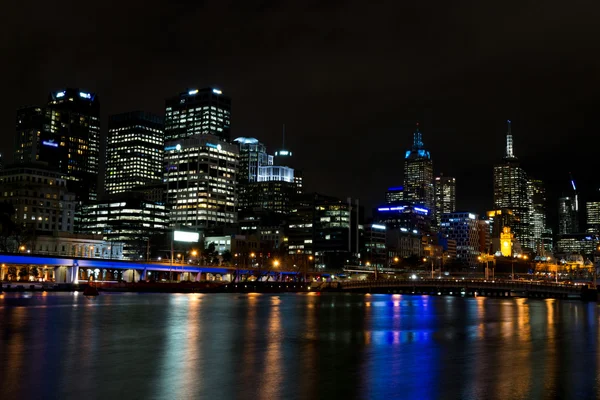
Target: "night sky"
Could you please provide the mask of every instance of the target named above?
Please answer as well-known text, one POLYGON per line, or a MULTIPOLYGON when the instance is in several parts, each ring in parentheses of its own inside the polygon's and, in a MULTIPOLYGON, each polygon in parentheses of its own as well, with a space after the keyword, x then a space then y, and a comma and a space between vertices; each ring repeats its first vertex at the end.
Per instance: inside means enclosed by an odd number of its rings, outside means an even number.
POLYGON ((216 86, 233 99, 232 122, 233 136, 253 136, 265 142, 273 152, 281 143, 281 125, 286 123, 286 147, 294 152, 296 165, 304 170, 306 189, 343 197, 359 197, 364 205, 374 206, 383 199, 386 187, 403 183, 403 153, 411 144, 415 121, 420 121, 426 146, 432 153, 435 171, 457 177, 459 209, 481 212, 492 207, 492 165, 503 156, 507 118, 512 120, 516 154, 530 174, 548 182, 550 210, 556 209, 556 196, 568 188, 571 170, 582 192, 595 192, 600 185, 596 176, 599 126, 597 112, 600 89, 600 26, 597 22, 600 2, 569 0, 484 2, 468 1, 364 2, 264 2, 194 1, 11 2, 3 7, 0 41, 3 94, 0 98, 0 150, 11 160, 16 107, 45 102, 49 91, 64 87, 80 87, 99 94, 105 127, 107 114, 141 109, 164 114, 164 99, 192 87, 216 86))

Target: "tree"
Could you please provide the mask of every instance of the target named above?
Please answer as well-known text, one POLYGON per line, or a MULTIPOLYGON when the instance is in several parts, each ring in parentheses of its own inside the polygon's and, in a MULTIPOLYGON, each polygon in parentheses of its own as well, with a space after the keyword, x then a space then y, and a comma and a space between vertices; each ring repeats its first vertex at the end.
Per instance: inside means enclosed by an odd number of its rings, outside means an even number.
POLYGON ((223 263, 227 265, 228 265, 231 263, 232 259, 233 258, 231 253, 229 250, 225 250, 222 255, 223 263))
POLYGON ((20 278, 20 280, 27 280, 25 279, 29 276, 29 272, 27 267, 21 267, 18 274, 20 278))
POLYGON ((32 266, 29 272, 29 274, 35 278, 37 278, 39 275, 39 271, 37 267, 36 266, 32 266))
POLYGON ((14 266, 9 266, 8 269, 8 275, 10 280, 16 279, 17 275, 17 268, 14 266))

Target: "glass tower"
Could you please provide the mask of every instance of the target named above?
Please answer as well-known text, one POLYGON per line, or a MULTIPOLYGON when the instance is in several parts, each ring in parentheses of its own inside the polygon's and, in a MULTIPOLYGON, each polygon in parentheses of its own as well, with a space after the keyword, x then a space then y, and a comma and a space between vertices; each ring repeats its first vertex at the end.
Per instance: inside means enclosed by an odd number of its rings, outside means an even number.
POLYGON ((113 194, 125 192, 137 187, 162 183, 164 145, 163 118, 155 115, 140 111, 116 115, 110 116, 109 120, 107 150, 107 166, 105 182, 105 187, 108 194, 113 194))
POLYGON ((223 94, 221 90, 214 88, 206 88, 204 89, 192 89, 166 100, 165 125, 165 141, 181 139, 200 134, 209 134, 217 137, 222 140, 229 141, 230 137, 231 113, 231 99, 223 94))
POLYGON ((519 162, 513 151, 513 142, 511 128, 511 122, 508 120, 508 125, 506 153, 502 163, 494 166, 494 207, 497 209, 508 209, 512 210, 514 218, 513 223, 510 227, 516 238, 523 247, 531 247, 532 240, 531 217, 531 190, 527 190, 529 186, 526 172, 520 167, 519 162))
POLYGON ((422 134, 419 130, 419 126, 417 123, 417 128, 414 134, 413 146, 411 150, 406 151, 405 156, 404 185, 404 191, 403 196, 405 201, 421 204, 430 209, 433 209, 434 203, 433 176, 433 165, 430 154, 424 147, 422 138, 422 134))
POLYGON ((435 205, 435 216, 438 223, 441 221, 442 214, 447 213, 452 213, 456 211, 456 178, 447 176, 443 176, 436 177, 434 181, 435 205))

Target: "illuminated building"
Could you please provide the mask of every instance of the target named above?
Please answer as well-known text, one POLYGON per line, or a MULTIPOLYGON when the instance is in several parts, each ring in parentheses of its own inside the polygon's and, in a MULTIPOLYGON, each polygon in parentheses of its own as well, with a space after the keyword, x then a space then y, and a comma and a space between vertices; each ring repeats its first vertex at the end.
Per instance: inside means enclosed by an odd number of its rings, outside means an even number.
POLYGON ((236 223, 236 181, 239 149, 237 144, 227 143, 212 135, 203 134, 165 142, 165 173, 164 178, 167 189, 167 202, 171 209, 171 224, 177 226, 184 226, 200 229, 236 223))
POLYGON ((576 253, 589 257, 597 251, 598 246, 600 243, 600 239, 598 235, 586 233, 573 233, 571 234, 564 234, 559 237, 556 242, 556 247, 557 253, 567 254, 576 253))
POLYGON ((413 145, 411 150, 406 151, 405 156, 404 183, 404 192, 403 197, 405 201, 423 205, 429 209, 433 209, 434 205, 433 172, 433 165, 430 154, 424 147, 422 138, 422 134, 419 130, 419 124, 414 132, 413 145))
POLYGON ((560 197, 558 201, 559 235, 574 234, 579 232, 578 215, 576 208, 576 202, 574 197, 560 197))
POLYGON ((234 140, 239 146, 239 167, 238 184, 244 184, 257 181, 258 177, 259 167, 264 166, 273 165, 273 156, 267 155, 266 146, 254 138, 239 137, 234 140))
POLYGON ((0 172, 0 202, 7 202, 15 208, 14 221, 19 225, 29 229, 37 234, 63 232, 74 232, 76 200, 75 194, 68 190, 65 174, 49 170, 47 163, 26 163, 9 166, 0 172))
POLYGON ((108 194, 115 194, 129 191, 137 187, 162 183, 164 147, 163 121, 161 117, 148 113, 138 111, 110 116, 109 120, 106 159, 107 165, 105 177, 105 189, 108 194))
POLYGON ((480 247, 480 239, 478 218, 477 214, 465 212, 455 212, 443 214, 441 218, 440 231, 446 238, 456 241, 456 260, 468 266, 474 267, 478 265, 478 261, 477 257, 481 254, 480 247))
POLYGON ((100 168, 100 136, 99 103, 96 94, 78 89, 69 88, 50 93, 47 106, 22 108, 17 111, 15 162, 20 163, 39 161, 48 163, 49 168, 64 173, 70 190, 75 192, 79 200, 95 199, 97 195, 98 176, 100 168))
POLYGON ((514 235, 510 231, 510 227, 505 226, 500 236, 500 251, 502 256, 507 257, 511 257, 513 254, 513 239, 514 235))
POLYGON ((587 232, 592 233, 600 233, 600 201, 590 201, 586 203, 586 218, 587 232))
POLYGON ((256 139, 250 138, 238 138, 234 140, 240 145, 240 161, 242 165, 239 169, 244 176, 238 182, 238 210, 254 210, 263 209, 285 214, 289 213, 291 200, 294 196, 302 191, 302 181, 300 175, 296 176, 294 169, 288 166, 282 165, 283 162, 288 162, 292 154, 289 150, 279 150, 274 157, 267 154, 265 146, 256 139), (274 160, 278 162, 274 166, 274 160))
POLYGON ((404 198, 403 194, 403 190, 404 190, 403 186, 397 186, 395 187, 391 187, 387 190, 385 198, 387 204, 392 204, 402 202, 404 198))
POLYGON ((425 208, 414 205, 407 202, 402 203, 386 204, 377 208, 374 215, 374 219, 377 224, 382 224, 386 226, 389 232, 398 229, 404 232, 413 232, 414 234, 427 235, 431 233, 431 211, 425 208))
POLYGON ((362 264, 369 263, 369 266, 373 267, 382 268, 388 266, 388 262, 386 242, 386 226, 379 224, 367 224, 359 226, 360 242, 360 252, 362 264))
POLYGON ((140 194, 128 194, 110 195, 105 201, 85 203, 80 209, 77 227, 78 232, 87 234, 100 235, 104 241, 123 243, 123 258, 133 260, 146 259, 149 246, 149 241, 152 236, 165 233, 169 225, 169 218, 168 211, 164 203, 145 201, 140 194))
POLYGON ((165 121, 165 141, 182 139, 197 135, 206 134, 215 136, 221 140, 229 141, 230 137, 231 115, 231 99, 223 94, 221 90, 214 88, 206 88, 202 89, 191 89, 176 96, 166 100, 165 121))
POLYGON ((529 246, 539 255, 544 255, 545 251, 547 250, 544 245, 544 237, 546 229, 546 195, 545 188, 541 180, 529 180, 528 183, 529 198, 531 199, 530 206, 531 242, 529 246))
POLYGON ((349 198, 347 203, 334 197, 312 193, 297 196, 294 200, 287 222, 288 242, 288 251, 290 255, 301 255, 299 256, 314 255, 314 265, 321 268, 340 268, 352 261, 359 248, 359 239, 358 228, 362 214, 362 210, 358 205, 354 206, 349 198))
POLYGON ((434 192, 435 206, 434 210, 435 214, 435 218, 437 222, 441 221, 441 215, 445 213, 450 213, 456 211, 456 181, 454 177, 441 176, 435 177, 434 184, 434 192))
POLYGON ((517 158, 513 152, 513 142, 511 130, 511 122, 508 120, 508 126, 506 152, 502 163, 494 166, 494 207, 497 209, 509 209, 514 213, 514 218, 510 226, 515 235, 515 237, 524 247, 531 247, 532 243, 531 212, 531 200, 527 174, 520 166, 517 158))

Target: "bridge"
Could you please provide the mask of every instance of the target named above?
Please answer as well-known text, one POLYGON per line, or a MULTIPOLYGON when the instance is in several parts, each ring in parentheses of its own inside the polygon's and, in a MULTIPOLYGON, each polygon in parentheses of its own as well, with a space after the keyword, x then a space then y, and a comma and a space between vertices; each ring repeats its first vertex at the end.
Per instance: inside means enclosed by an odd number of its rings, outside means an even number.
POLYGON ((275 280, 280 280, 285 275, 298 275, 296 271, 237 268, 233 266, 204 266, 189 264, 153 262, 140 262, 94 258, 67 257, 5 253, 0 253, 0 281, 7 280, 10 267, 37 267, 40 279, 60 283, 76 283, 81 280, 87 281, 91 276, 97 281, 122 280, 128 282, 133 282, 141 280, 171 280, 180 281, 184 280, 193 281, 209 280, 217 278, 226 281, 233 281, 236 275, 248 275, 257 274, 273 276, 275 280))
POLYGON ((515 296, 548 298, 587 298, 595 291, 586 285, 573 285, 549 282, 535 282, 504 280, 452 279, 379 279, 377 280, 353 280, 338 282, 338 289, 343 291, 375 293, 421 294, 444 295, 492 296, 503 297, 510 297, 515 296))

